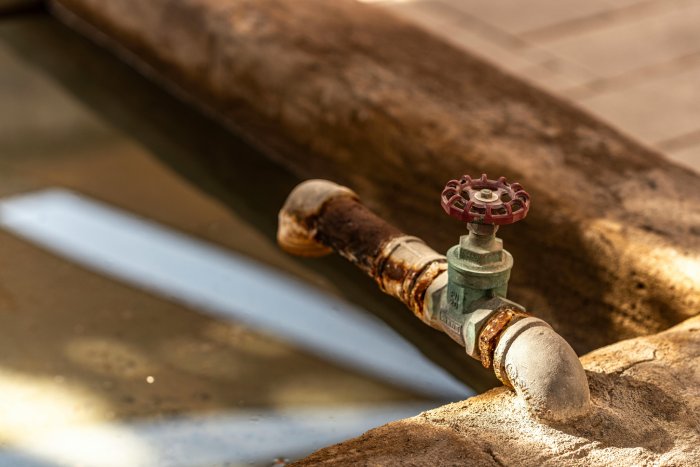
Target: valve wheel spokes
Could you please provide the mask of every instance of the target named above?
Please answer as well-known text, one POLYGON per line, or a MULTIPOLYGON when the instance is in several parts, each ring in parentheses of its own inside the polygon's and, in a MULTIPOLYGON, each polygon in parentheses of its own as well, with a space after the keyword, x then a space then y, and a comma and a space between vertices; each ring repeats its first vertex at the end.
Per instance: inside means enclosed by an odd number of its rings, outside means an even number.
POLYGON ((464 175, 458 180, 452 180, 447 183, 441 194, 441 205, 447 214, 464 222, 471 223, 503 225, 514 223, 526 217, 530 203, 530 196, 519 183, 508 183, 505 177, 501 177, 496 180, 489 180, 486 174, 482 174, 481 178, 473 179, 468 175, 464 175))

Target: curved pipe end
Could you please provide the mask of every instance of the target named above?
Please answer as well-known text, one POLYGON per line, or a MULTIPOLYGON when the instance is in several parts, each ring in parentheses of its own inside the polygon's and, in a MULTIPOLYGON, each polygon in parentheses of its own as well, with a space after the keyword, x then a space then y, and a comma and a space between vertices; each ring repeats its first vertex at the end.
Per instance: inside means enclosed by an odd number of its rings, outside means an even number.
POLYGON ((277 241, 281 248, 287 252, 298 256, 317 257, 329 254, 332 250, 315 239, 316 233, 315 221, 327 202, 338 197, 348 197, 354 199, 358 199, 357 195, 350 189, 326 180, 313 179, 302 182, 291 191, 278 215, 277 241))
POLYGON ((579 359, 569 344, 546 323, 538 318, 526 318, 515 323, 503 332, 494 354, 494 368, 501 379, 513 388, 525 403, 529 412, 535 417, 545 421, 564 422, 584 416, 590 410, 590 395, 587 377, 579 359))

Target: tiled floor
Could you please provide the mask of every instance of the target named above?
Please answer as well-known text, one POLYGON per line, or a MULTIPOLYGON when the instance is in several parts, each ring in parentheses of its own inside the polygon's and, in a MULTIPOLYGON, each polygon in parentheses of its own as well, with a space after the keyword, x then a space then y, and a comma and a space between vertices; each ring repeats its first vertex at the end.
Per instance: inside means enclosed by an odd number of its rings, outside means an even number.
POLYGON ((369 3, 378 3, 511 72, 545 89, 572 100, 623 131, 660 150, 676 161, 700 171, 700 0, 503 0, 496 2, 489 0, 359 0, 369 3))

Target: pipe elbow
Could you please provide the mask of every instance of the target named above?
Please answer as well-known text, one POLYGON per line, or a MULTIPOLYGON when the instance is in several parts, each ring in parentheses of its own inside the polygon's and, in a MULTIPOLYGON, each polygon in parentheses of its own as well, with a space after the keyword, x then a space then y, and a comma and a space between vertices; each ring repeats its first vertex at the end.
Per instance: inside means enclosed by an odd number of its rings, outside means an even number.
POLYGON ((494 351, 494 370, 499 378, 506 384, 512 387, 524 402, 529 412, 535 417, 545 421, 562 422, 578 418, 586 414, 590 407, 590 395, 587 377, 579 359, 570 345, 545 322, 536 318, 526 318, 515 323, 504 331, 494 351))
POLYGON ((358 196, 348 188, 326 180, 313 179, 302 182, 291 191, 278 215, 278 222, 277 241, 281 248, 287 252, 298 256, 311 257, 318 257, 326 255, 332 252, 331 248, 316 240, 316 220, 321 213, 325 204, 334 199, 343 197, 357 200, 358 196))

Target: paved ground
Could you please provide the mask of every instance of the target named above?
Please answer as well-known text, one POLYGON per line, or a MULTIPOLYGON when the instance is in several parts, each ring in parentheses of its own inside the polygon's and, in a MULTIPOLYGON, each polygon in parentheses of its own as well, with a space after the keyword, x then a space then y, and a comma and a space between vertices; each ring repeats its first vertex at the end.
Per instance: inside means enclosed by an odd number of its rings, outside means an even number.
POLYGON ((442 0, 360 0, 370 3, 378 3, 395 12, 416 22, 439 35, 554 93, 572 100, 627 133, 660 150, 675 160, 700 171, 700 1, 696 0, 442 0))

